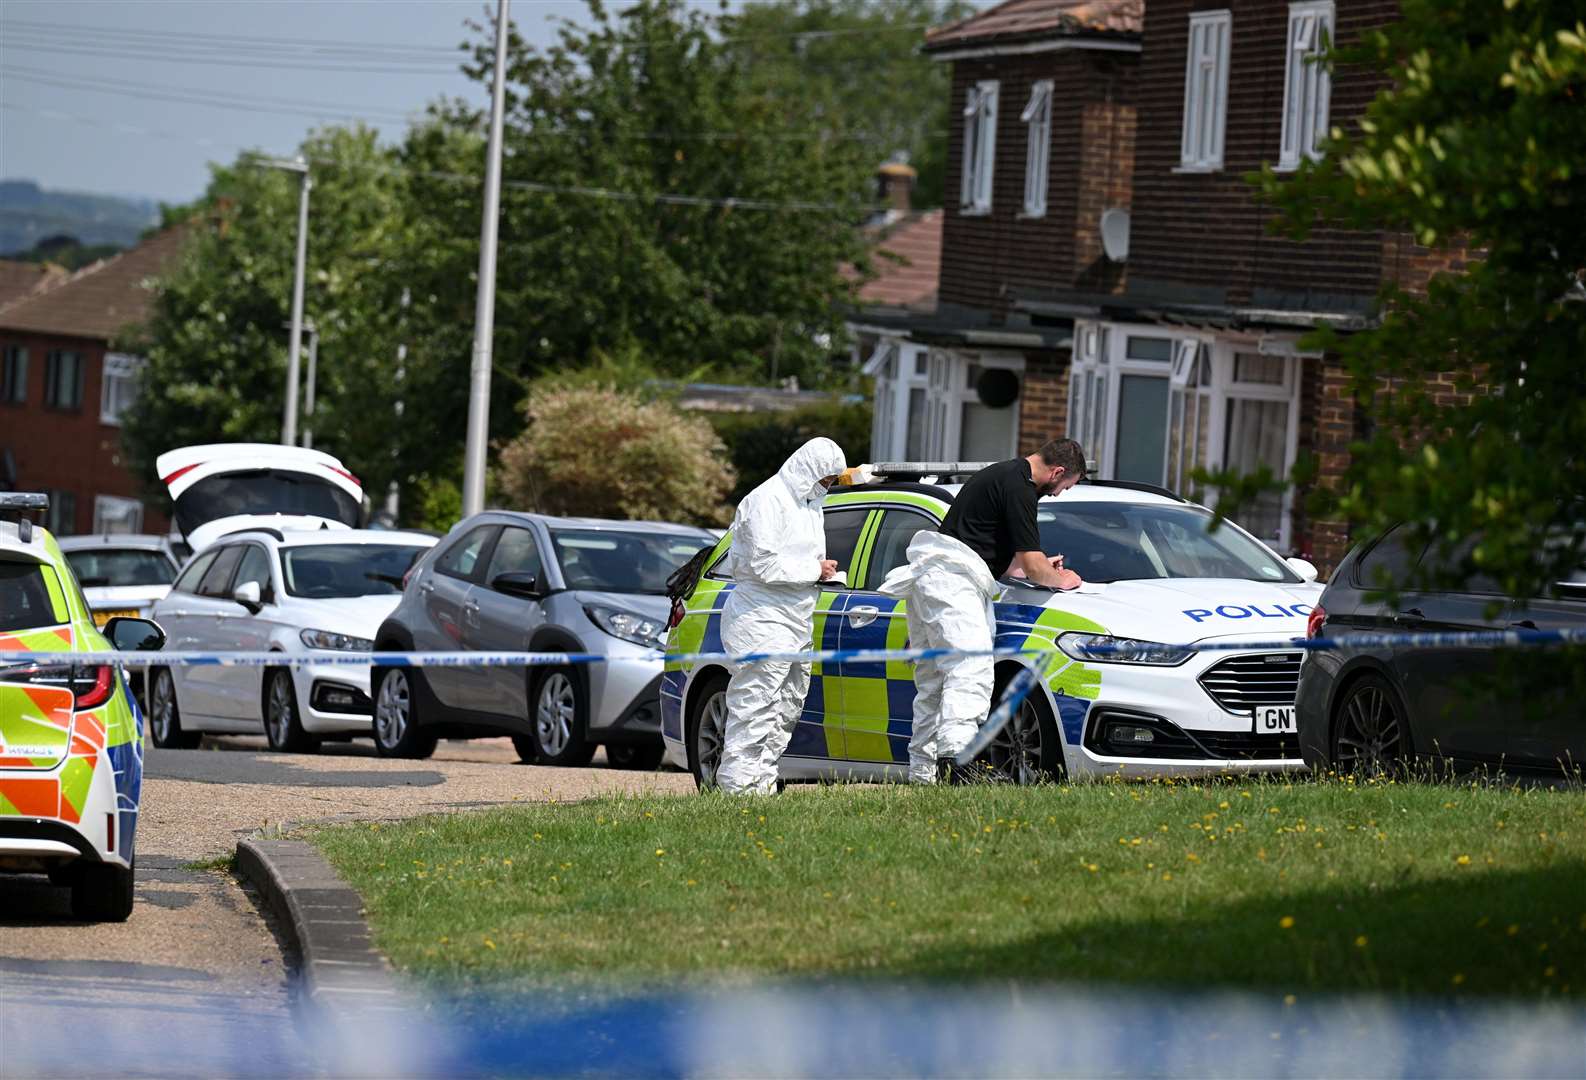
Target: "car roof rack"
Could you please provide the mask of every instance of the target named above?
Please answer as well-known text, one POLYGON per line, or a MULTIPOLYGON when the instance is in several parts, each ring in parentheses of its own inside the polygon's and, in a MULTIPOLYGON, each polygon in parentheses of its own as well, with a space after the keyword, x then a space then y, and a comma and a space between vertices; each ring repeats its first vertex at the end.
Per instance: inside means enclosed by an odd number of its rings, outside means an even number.
POLYGON ((0 521, 11 521, 16 522, 19 541, 25 544, 32 542, 33 522, 30 515, 47 511, 49 506, 49 496, 44 493, 20 492, 0 492, 0 521))

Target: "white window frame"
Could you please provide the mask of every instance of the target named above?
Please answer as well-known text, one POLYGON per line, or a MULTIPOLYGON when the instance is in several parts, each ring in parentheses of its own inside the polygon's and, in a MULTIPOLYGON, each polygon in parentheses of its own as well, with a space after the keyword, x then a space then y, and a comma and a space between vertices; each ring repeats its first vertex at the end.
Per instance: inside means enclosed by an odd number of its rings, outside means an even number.
MULTIPOLYGON (((871 454, 871 461, 895 461, 909 459, 907 443, 912 391, 928 387, 928 373, 918 373, 918 358, 928 353, 927 347, 900 338, 883 337, 865 365, 864 372, 875 377, 875 415, 873 420, 871 454), (894 374, 888 377, 885 369, 889 356, 895 358, 894 374)), ((927 392, 925 407, 929 410, 929 396, 927 392)), ((925 444, 922 436, 922 450, 925 444)))
POLYGON ((124 497, 107 495, 96 495, 94 499, 94 513, 92 531, 93 535, 122 534, 136 534, 142 531, 144 511, 144 505, 138 500, 124 497), (116 529, 109 528, 109 519, 119 523, 125 521, 128 527, 116 529))
MULTIPOLYGON (((1288 404, 1282 477, 1287 478, 1297 458, 1303 357, 1315 355, 1297 352, 1294 336, 1269 335, 1262 338, 1220 338, 1152 324, 1098 323, 1079 321, 1075 325, 1076 351, 1070 377, 1070 433, 1097 464, 1098 478, 1114 479, 1121 379, 1126 375, 1164 376, 1170 381, 1167 408, 1163 421, 1170 438, 1173 403, 1195 395, 1196 434, 1202 411, 1206 416, 1207 443, 1199 457, 1207 470, 1221 469, 1227 459, 1228 411, 1240 400, 1280 401, 1288 404), (1234 382, 1235 354, 1248 352, 1282 357, 1285 363, 1283 383, 1234 382), (1173 359, 1168 363, 1128 359, 1127 343, 1130 336, 1174 339, 1173 359), (1101 414, 1079 404, 1088 396, 1101 414), (1197 371, 1200 377, 1195 386, 1186 385, 1197 371)), ((1284 492, 1277 538, 1261 538, 1281 553, 1291 550, 1294 498, 1293 489, 1284 492)), ((1170 485, 1183 483, 1184 463, 1179 464, 1180 477, 1166 476, 1173 448, 1164 442, 1163 475, 1170 485)))
POLYGON ((963 112, 963 162, 961 181, 960 206, 962 214, 987 214, 991 210, 996 147, 997 107, 1000 83, 995 80, 979 81, 967 90, 963 112))
POLYGON ((106 425, 121 426, 121 414, 136 399, 138 380, 144 362, 141 358, 121 353, 108 353, 104 356, 101 385, 100 421, 106 425))
MULTIPOLYGON (((964 404, 979 401, 976 389, 968 383, 968 369, 972 366, 1010 370, 1019 375, 1022 385, 1026 362, 1022 354, 993 352, 973 353, 934 348, 929 354, 926 401, 927 414, 923 442, 926 458, 933 460, 962 460, 962 413, 964 404)), ((1008 409, 1014 421, 1009 424, 1006 448, 1001 456, 1010 458, 1017 453, 1020 407, 1017 399, 1008 409)))
POLYGON ((1047 209, 1052 111, 1053 80, 1038 80, 1033 84, 1030 98, 1020 118, 1027 128, 1027 148, 1023 215, 1029 218, 1044 217, 1047 209))
POLYGON ((1231 11, 1224 9, 1190 15, 1187 42, 1180 171, 1216 171, 1223 167, 1227 109, 1227 94, 1231 29, 1231 11))
POLYGON ((1313 61, 1332 40, 1335 23, 1335 12, 1332 0, 1306 0, 1290 5, 1286 42, 1286 68, 1279 170, 1295 170, 1304 158, 1319 160, 1323 155, 1318 145, 1329 133, 1330 93, 1330 73, 1326 62, 1313 61))

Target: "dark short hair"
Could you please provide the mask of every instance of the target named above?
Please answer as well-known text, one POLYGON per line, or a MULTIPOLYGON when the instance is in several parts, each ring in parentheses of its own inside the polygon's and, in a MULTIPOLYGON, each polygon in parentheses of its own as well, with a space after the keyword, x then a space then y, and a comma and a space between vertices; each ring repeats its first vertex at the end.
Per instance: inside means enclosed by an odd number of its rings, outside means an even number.
POLYGON ((1072 439, 1062 439, 1046 442, 1038 451, 1039 456, 1047 466, 1062 466, 1066 474, 1084 478, 1086 471, 1086 461, 1084 453, 1079 443, 1072 439))

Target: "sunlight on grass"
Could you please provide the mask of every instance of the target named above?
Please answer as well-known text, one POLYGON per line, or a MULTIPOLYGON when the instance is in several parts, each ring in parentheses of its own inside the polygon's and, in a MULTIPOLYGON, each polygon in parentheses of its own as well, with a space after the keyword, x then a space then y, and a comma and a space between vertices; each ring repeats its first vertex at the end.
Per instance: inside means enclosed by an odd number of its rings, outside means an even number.
POLYGON ((969 788, 805 787, 758 802, 719 796, 620 797, 319 830, 312 838, 366 899, 379 945, 398 966, 437 982, 533 987, 721 981, 766 976, 874 975, 926 979, 1030 978, 1140 984, 1575 996, 1586 983, 1586 800, 1574 792, 1369 782, 1280 780, 969 788))

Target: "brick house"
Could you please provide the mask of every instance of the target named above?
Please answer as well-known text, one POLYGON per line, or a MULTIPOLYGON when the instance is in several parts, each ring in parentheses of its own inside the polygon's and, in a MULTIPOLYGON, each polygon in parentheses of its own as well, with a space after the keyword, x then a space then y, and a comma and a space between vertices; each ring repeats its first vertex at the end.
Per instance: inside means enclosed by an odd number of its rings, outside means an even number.
POLYGON ((1100 233, 1102 217, 1114 218, 1128 205, 1135 110, 1132 98, 1141 45, 1141 3, 1054 3, 1049 0, 1014 0, 928 33, 922 49, 934 60, 952 65, 948 176, 959 192, 941 214, 938 288, 928 302, 866 306, 853 318, 867 372, 876 378, 875 460, 906 458, 996 460, 1029 450, 1066 429, 1067 376, 1073 319, 1020 310, 1015 301, 1025 292, 1118 290, 1123 284, 1123 265, 1104 256, 1100 233))
POLYGON ((170 526, 164 516, 141 501, 142 482, 127 469, 119 442, 120 415, 135 396, 140 359, 111 350, 122 330, 145 319, 151 299, 151 283, 179 252, 183 230, 173 228, 154 236, 134 248, 70 274, 57 274, 0 303, 0 485, 50 493, 49 527, 58 535, 94 532, 166 532, 170 526))
MULTIPOLYGON (((1353 123, 1382 86, 1380 75, 1309 64, 1328 39, 1346 42, 1398 16, 1393 0, 1103 0, 1010 0, 963 21, 927 33, 925 53, 953 65, 949 175, 961 178, 960 198, 946 212, 937 307, 930 318, 900 323, 899 339, 927 346, 931 374, 923 403, 926 456, 988 458, 1026 451, 1054 433, 1079 438, 1102 476, 1188 489, 1195 467, 1267 468, 1284 477, 1302 451, 1316 454, 1323 483, 1342 474, 1357 423, 1342 369, 1297 343, 1316 324, 1352 330, 1370 326, 1379 287, 1390 282, 1414 288, 1447 263, 1397 234, 1319 230, 1302 244, 1266 232, 1275 215, 1243 177, 1268 162, 1281 174, 1317 152, 1328 128, 1353 123), (966 386, 996 364, 1020 376, 1018 406, 996 416, 1006 439, 984 438, 968 418, 955 429, 949 420, 966 386), (1038 147, 1043 110, 1050 128, 1046 147, 1038 147)), ((1245 510, 1240 522, 1284 553, 1304 554, 1329 569, 1348 548, 1343 528, 1306 519, 1301 493, 1286 492, 1245 510)))

